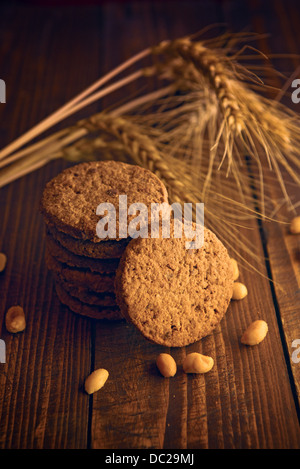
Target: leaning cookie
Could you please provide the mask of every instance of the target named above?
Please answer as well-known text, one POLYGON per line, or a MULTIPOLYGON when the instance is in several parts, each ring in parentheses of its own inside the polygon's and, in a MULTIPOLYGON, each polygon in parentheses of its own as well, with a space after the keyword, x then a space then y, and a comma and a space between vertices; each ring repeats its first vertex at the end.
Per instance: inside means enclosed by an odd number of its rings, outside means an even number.
POLYGON ((170 347, 186 346, 197 341, 211 333, 220 322, 228 307, 232 295, 233 279, 230 258, 226 249, 219 239, 210 230, 204 229, 204 245, 198 249, 186 249, 186 238, 167 238, 163 239, 139 238, 132 240, 125 250, 116 273, 115 284, 116 298, 124 317, 136 327, 146 338, 155 343, 170 347))

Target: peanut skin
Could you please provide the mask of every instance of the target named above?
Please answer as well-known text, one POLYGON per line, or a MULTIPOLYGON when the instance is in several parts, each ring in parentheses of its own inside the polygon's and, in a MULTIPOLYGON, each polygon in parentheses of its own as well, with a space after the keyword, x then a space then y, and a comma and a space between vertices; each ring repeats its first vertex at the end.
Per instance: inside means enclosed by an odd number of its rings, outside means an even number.
POLYGON ((12 333, 16 333, 20 332, 24 330, 26 326, 26 323, 24 311, 22 307, 20 306, 13 306, 8 309, 8 310, 5 317, 5 324, 7 331, 12 333))

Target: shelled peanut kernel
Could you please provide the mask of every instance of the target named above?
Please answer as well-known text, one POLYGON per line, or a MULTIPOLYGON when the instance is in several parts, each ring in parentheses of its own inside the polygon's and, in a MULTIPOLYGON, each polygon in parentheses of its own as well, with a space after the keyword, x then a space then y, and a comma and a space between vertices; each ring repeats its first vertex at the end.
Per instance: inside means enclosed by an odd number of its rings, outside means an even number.
POLYGON ((183 369, 185 373, 205 373, 211 370, 214 364, 214 361, 212 357, 206 356, 196 352, 192 352, 194 353, 189 353, 185 358, 183 362, 183 369))
POLYGON ((7 260, 7 256, 3 253, 1 251, 0 256, 0 272, 3 272, 6 266, 7 260))
POLYGON ((176 362, 172 356, 166 353, 162 353, 157 357, 156 362, 156 364, 161 374, 165 377, 172 377, 176 374, 177 368, 176 362))
POLYGON ((290 232, 293 234, 300 234, 300 216, 294 217, 290 224, 290 232))
POLYGON ((265 338, 268 331, 268 327, 267 323, 263 320, 257 320, 253 322, 252 322, 243 334, 241 338, 241 343, 248 345, 256 345, 260 343, 265 338))
POLYGON ((15 333, 20 332, 24 330, 26 326, 26 323, 24 311, 22 307, 20 306, 13 306, 8 309, 8 310, 5 317, 5 325, 8 332, 15 333))
POLYGON ((87 394, 92 394, 102 388, 107 380, 109 375, 108 371, 105 369, 101 368, 94 371, 86 378, 84 387, 87 394))
POLYGON ((233 290, 232 297, 233 300, 240 300, 246 297, 248 293, 247 287, 242 283, 239 282, 235 282, 233 286, 233 290))
POLYGON ((233 280, 236 281, 238 279, 239 275, 239 270, 237 261, 233 258, 230 259, 230 260, 232 268, 233 274, 233 280))

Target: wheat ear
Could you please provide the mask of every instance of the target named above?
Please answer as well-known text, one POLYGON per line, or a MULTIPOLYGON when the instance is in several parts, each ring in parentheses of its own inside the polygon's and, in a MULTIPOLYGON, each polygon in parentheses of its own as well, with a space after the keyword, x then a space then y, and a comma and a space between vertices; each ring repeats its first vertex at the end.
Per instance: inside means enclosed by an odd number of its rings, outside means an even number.
MULTIPOLYGON (((222 49, 210 49, 202 42, 194 42, 187 38, 171 41, 165 41, 151 50, 157 58, 157 63, 145 69, 145 75, 155 75, 176 85, 177 92, 172 95, 164 106, 164 111, 152 116, 151 126, 161 127, 168 131, 166 124, 176 119, 176 125, 165 139, 172 148, 179 135, 184 135, 184 128, 189 120, 189 131, 203 145, 207 144, 209 151, 206 157, 210 162, 210 168, 205 185, 206 187, 215 173, 211 169, 220 170, 227 161, 225 173, 227 177, 232 170, 239 177, 237 165, 242 163, 248 154, 254 172, 258 174, 260 189, 261 212, 264 212, 264 172, 268 168, 274 171, 287 203, 292 206, 281 170, 286 170, 295 183, 300 184, 299 170, 300 166, 300 128, 298 116, 279 102, 265 98, 251 89, 250 83, 263 92, 267 88, 248 69, 236 62, 237 54, 233 54, 229 47, 222 49), (178 93, 181 93, 181 103, 179 107, 178 93)), ((195 147, 195 139, 186 150, 188 157, 193 154, 195 161, 198 157, 199 152, 191 152, 191 146, 195 147)))

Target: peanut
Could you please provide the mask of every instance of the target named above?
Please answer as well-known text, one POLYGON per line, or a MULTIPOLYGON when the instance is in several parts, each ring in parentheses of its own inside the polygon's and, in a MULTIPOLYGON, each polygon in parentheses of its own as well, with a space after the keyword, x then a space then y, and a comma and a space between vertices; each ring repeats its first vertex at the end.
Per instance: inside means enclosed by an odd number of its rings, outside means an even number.
POLYGON ((162 353, 157 357, 156 362, 156 364, 161 374, 165 377, 172 377, 176 374, 177 368, 176 362, 172 356, 166 353, 162 353))
POLYGON ((15 333, 20 332, 24 330, 26 326, 26 323, 24 311, 22 307, 20 306, 13 306, 8 309, 8 310, 5 317, 5 325, 8 332, 15 333))
POLYGON ((260 343, 265 337, 268 331, 268 326, 266 322, 262 320, 257 320, 253 322, 252 322, 243 334, 241 338, 241 343, 248 345, 256 345, 260 343))
POLYGON ((212 357, 206 356, 196 352, 195 352, 188 354, 185 358, 183 362, 183 369, 185 373, 205 373, 211 370, 214 364, 214 361, 212 357))
POLYGON ((243 284, 239 282, 235 282, 233 286, 233 290, 232 297, 233 300, 240 300, 246 297, 248 293, 247 287, 243 284))
POLYGON ((109 374, 107 370, 102 368, 101 368, 94 371, 86 378, 85 383, 85 390, 87 394, 91 394, 97 391, 103 387, 108 378, 109 374))
POLYGON ((6 266, 7 258, 5 254, 4 253, 0 253, 0 272, 3 272, 6 266))
POLYGON ((236 281, 238 279, 239 275, 239 270, 237 261, 235 259, 231 258, 230 260, 232 268, 233 274, 233 280, 236 281))
POLYGON ((300 216, 294 217, 290 224, 290 232, 293 234, 300 234, 300 216))

